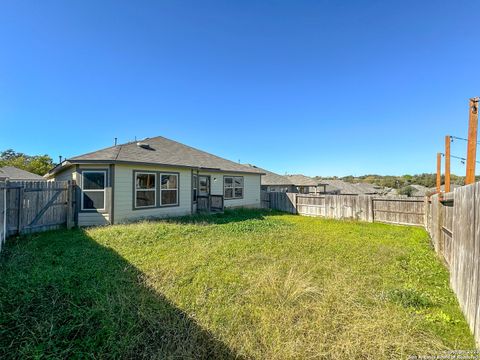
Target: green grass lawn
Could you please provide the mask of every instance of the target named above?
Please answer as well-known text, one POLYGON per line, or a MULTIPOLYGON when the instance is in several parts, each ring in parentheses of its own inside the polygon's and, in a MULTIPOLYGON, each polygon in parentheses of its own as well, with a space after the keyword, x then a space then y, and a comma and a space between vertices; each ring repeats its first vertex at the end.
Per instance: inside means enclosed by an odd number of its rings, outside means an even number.
POLYGON ((0 258, 0 358, 157 358, 358 359, 385 359, 404 358, 409 355, 438 353, 446 349, 474 349, 474 342, 448 283, 448 273, 430 248, 428 234, 420 228, 328 220, 261 211, 243 210, 212 216, 198 216, 159 222, 152 222, 79 230, 50 232, 11 240, 0 258))

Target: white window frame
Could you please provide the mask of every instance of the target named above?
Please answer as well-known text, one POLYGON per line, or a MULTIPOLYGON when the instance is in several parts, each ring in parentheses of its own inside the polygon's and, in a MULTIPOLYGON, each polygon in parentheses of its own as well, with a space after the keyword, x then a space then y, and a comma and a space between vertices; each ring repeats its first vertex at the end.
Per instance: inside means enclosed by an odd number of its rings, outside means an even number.
POLYGON ((82 173, 82 184, 81 205, 81 210, 84 211, 105 211, 106 209, 107 201, 106 197, 107 177, 107 171, 103 170, 82 170, 81 175, 82 173), (84 206, 84 198, 85 192, 103 192, 104 194, 104 207, 101 209, 85 209, 84 206), (84 174, 86 174, 87 173, 103 173, 104 177, 104 188, 100 190, 101 189, 84 189, 84 185, 85 181, 84 174))
POLYGON ((224 176, 224 181, 223 185, 224 189, 224 199, 227 200, 232 200, 243 199, 245 195, 245 180, 244 176, 224 176), (232 197, 226 197, 226 193, 225 190, 226 188, 225 183, 225 179, 228 179, 226 178, 231 178, 232 180, 232 187, 228 187, 229 189, 231 188, 232 190, 232 197), (235 178, 241 178, 242 180, 242 187, 236 187, 235 184, 235 178), (236 188, 242 188, 242 195, 241 197, 237 197, 235 196, 235 192, 236 188))
POLYGON ((144 171, 146 172, 135 172, 134 186, 135 192, 134 197, 134 201, 135 209, 138 209, 153 208, 157 207, 157 188, 158 184, 157 179, 157 173, 153 172, 148 172, 144 171), (137 203, 137 192, 140 191, 153 191, 154 193, 154 205, 138 206, 137 203), (137 176, 139 175, 154 175, 155 186, 151 189, 137 189, 137 176))
POLYGON ((192 179, 192 199, 193 203, 197 203, 198 199, 198 178, 199 178, 198 174, 193 174, 192 179), (196 191, 196 199, 195 196, 195 189, 196 191))
POLYGON ((159 174, 160 176, 159 181, 160 199, 160 206, 164 207, 173 206, 178 206, 179 204, 179 183, 180 177, 178 173, 173 173, 163 172, 159 174), (176 184, 176 188, 174 189, 162 189, 162 176, 165 175, 172 176, 176 176, 177 179, 176 184), (173 191, 171 190, 176 190, 176 202, 171 204, 163 204, 162 199, 162 191, 173 191))

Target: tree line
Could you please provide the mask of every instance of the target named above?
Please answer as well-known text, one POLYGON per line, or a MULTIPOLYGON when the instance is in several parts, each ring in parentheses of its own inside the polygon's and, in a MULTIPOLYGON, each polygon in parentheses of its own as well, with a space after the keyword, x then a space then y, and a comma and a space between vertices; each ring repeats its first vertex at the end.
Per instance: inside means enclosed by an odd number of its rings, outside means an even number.
MULTIPOLYGON (((389 188, 400 189, 413 185, 420 185, 431 188, 436 186, 436 174, 432 173, 421 173, 423 174, 394 176, 388 175, 378 175, 372 174, 360 176, 353 176, 351 175, 343 177, 334 177, 331 179, 339 179, 351 183, 356 183, 363 182, 389 188)), ((465 181, 465 177, 452 174, 451 179, 452 184, 464 185, 465 181)), ((444 182, 444 177, 442 174, 442 185, 444 182)))
POLYGON ((0 167, 8 166, 12 166, 21 169, 43 176, 50 170, 54 167, 53 159, 48 155, 29 155, 19 152, 17 152, 12 149, 8 149, 0 152, 0 167))

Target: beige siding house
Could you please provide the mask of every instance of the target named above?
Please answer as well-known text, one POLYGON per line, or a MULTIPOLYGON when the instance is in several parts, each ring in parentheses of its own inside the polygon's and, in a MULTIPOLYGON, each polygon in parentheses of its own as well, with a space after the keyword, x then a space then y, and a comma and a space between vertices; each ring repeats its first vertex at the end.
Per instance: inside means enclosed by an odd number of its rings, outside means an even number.
POLYGON ((269 192, 287 192, 291 193, 293 192, 297 192, 297 189, 294 184, 287 176, 283 176, 264 169, 258 167, 253 165, 248 164, 248 166, 262 172, 263 174, 261 177, 261 190, 269 192))
POLYGON ((295 174, 297 175, 288 175, 286 176, 294 185, 296 189, 296 192, 303 194, 316 194, 318 191, 319 182, 318 181, 304 175, 300 174, 295 174))
POLYGON ((200 210, 209 211, 214 198, 219 199, 225 208, 242 207, 260 208, 260 192, 262 172, 258 169, 233 162, 162 137, 157 137, 115 146, 67 159, 50 171, 46 176, 50 180, 74 180, 78 186, 77 197, 78 210, 77 219, 79 226, 88 226, 121 223, 142 219, 171 217, 192 214, 200 210))

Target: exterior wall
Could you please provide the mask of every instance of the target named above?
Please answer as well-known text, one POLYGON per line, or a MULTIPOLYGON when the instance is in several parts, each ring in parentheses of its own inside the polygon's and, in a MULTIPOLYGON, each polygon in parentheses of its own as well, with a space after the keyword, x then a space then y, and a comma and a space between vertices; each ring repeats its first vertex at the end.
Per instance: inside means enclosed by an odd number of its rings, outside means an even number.
POLYGON ((114 223, 122 223, 136 220, 152 218, 160 218, 187 215, 192 213, 192 193, 191 180, 192 174, 190 169, 178 168, 146 166, 136 165, 123 165, 115 164, 114 187, 114 223), (133 190, 134 188, 133 171, 159 171, 179 173, 179 206, 170 206, 142 209, 134 209, 134 195, 133 190))
MULTIPOLYGON (((107 172, 106 203, 106 211, 104 212, 91 211, 85 212, 79 210, 78 215, 78 226, 82 227, 87 226, 93 226, 106 225, 110 224, 110 213, 108 205, 111 199, 110 193, 111 189, 109 179, 111 175, 107 172)), ((53 180, 58 181, 62 181, 75 180, 80 189, 82 185, 81 182, 82 181, 81 172, 83 170, 102 169, 109 169, 109 164, 103 164, 101 165, 79 165, 78 168, 74 165, 54 176, 53 180)), ((79 192, 76 200, 80 208, 81 204, 81 193, 79 192)))
POLYGON ((49 180, 50 181, 62 181, 75 180, 74 174, 76 174, 75 171, 75 166, 71 166, 71 167, 57 174, 56 175, 55 177, 49 180))
MULTIPOLYGON (((196 204, 192 204, 192 169, 120 164, 109 167, 109 164, 85 165, 73 166, 56 176, 54 180, 75 180, 81 188, 81 170, 102 169, 108 169, 106 212, 91 211, 87 212, 78 211, 78 226, 89 226, 106 225, 112 223, 123 223, 137 220, 153 218, 161 218, 188 215, 196 212, 196 204), (141 209, 134 209, 134 181, 133 177, 134 171, 153 171, 179 174, 179 205, 141 209)), ((252 174, 226 173, 216 172, 204 172, 200 171, 198 175, 209 175, 211 180, 211 195, 224 195, 224 176, 242 176, 244 180, 244 196, 240 199, 232 199, 224 201, 225 208, 242 207, 261 208, 260 188, 261 175, 252 174)), ((80 202, 80 193, 76 199, 80 202)))
POLYGON ((200 171, 198 175, 209 175, 211 179, 211 195, 224 195, 223 176, 242 176, 244 179, 244 195, 242 199, 225 199, 224 204, 225 208, 243 207, 256 208, 261 208, 261 202, 260 194, 261 186, 261 176, 256 174, 223 173, 219 172, 208 172, 200 171))

